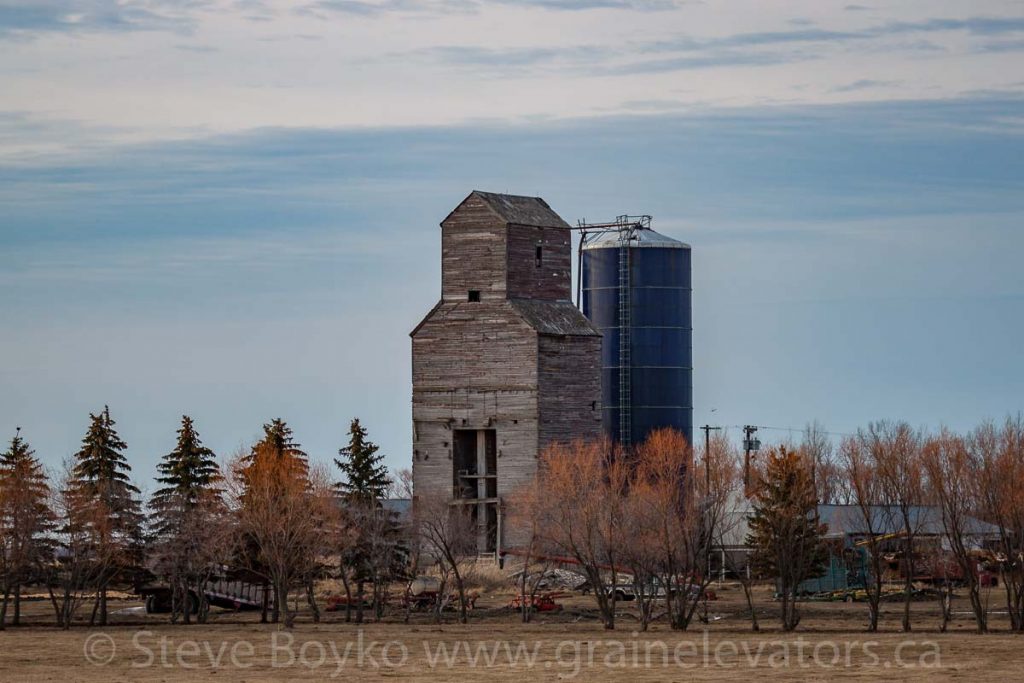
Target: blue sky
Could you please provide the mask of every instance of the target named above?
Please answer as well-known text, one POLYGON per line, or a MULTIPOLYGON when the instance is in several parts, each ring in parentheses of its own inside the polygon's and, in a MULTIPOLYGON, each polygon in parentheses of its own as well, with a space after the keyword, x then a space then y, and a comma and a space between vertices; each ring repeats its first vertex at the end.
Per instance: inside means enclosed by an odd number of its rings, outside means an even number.
POLYGON ((224 456, 256 437, 263 422, 281 415, 314 458, 328 460, 342 444, 350 417, 361 416, 395 468, 408 465, 411 439, 408 333, 439 296, 439 222, 472 188, 542 196, 568 221, 653 213, 656 228, 694 246, 695 421, 799 427, 813 418, 842 433, 881 417, 960 428, 1024 409, 1024 281, 1020 266, 1024 245, 1024 11, 1023 3, 900 3, 895 8, 834 3, 689 3, 613 0, 310 2, 0 2, 0 318, 0 433, 20 427, 47 463, 56 466, 76 449, 91 412, 109 402, 141 484, 147 485, 158 457, 170 449, 181 413, 191 414, 207 443, 224 456))

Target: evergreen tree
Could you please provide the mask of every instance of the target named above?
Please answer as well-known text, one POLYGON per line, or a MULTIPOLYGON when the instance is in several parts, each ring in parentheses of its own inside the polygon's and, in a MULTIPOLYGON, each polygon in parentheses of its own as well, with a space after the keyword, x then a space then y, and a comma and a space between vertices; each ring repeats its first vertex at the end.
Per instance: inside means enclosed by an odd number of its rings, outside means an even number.
MULTIPOLYGON (((335 459, 335 463, 346 478, 335 486, 346 502, 346 516, 355 536, 352 543, 341 555, 341 576, 349 594, 349 582, 354 581, 357 588, 355 599, 357 610, 357 622, 362 622, 366 583, 372 586, 372 604, 378 620, 382 614, 388 583, 403 575, 408 554, 397 515, 381 506, 390 485, 387 469, 382 463, 384 458, 377 445, 367 439, 367 432, 356 417, 350 424, 349 445, 339 450, 340 459, 335 459)), ((351 611, 347 609, 346 619, 351 619, 351 611)))
POLYGON ((75 503, 71 524, 88 526, 94 529, 94 554, 110 568, 101 574, 97 588, 97 601, 93 613, 93 622, 98 614, 100 624, 107 624, 106 593, 111 580, 141 563, 142 550, 142 518, 139 491, 130 481, 131 469, 124 454, 127 445, 119 436, 114 428, 115 422, 110 416, 109 409, 106 405, 99 415, 90 414, 90 426, 80 449, 76 454, 73 470, 72 493, 75 503))
POLYGON ((110 416, 109 407, 105 406, 103 411, 98 415, 90 414, 90 426, 80 449, 75 455, 75 463, 73 471, 76 485, 88 496, 102 500, 114 512, 123 507, 130 507, 123 498, 125 493, 139 495, 139 489, 131 484, 129 474, 131 469, 123 452, 128 446, 119 436, 114 428, 115 422, 110 416))
POLYGON ((262 439, 252 446, 249 454, 243 460, 244 464, 251 465, 257 457, 292 458, 303 474, 308 470, 307 454, 301 449, 301 445, 294 441, 292 430, 282 418, 275 418, 270 422, 263 425, 264 435, 262 439))
POLYGON ((158 466, 161 476, 156 480, 164 486, 153 494, 152 504, 154 508, 159 509, 174 500, 189 507, 194 507, 201 497, 212 491, 219 491, 216 486, 220 479, 220 472, 214 452, 203 445, 194 427, 193 420, 187 415, 182 417, 181 427, 177 431, 178 437, 175 449, 166 455, 158 466))
POLYGON ((750 560, 752 568, 763 575, 774 577, 777 581, 783 627, 787 631, 794 630, 799 622, 796 599, 800 583, 823 574, 828 552, 822 539, 828 527, 820 523, 817 510, 817 498, 812 468, 808 458, 798 451, 781 446, 768 452, 762 480, 756 493, 749 522, 749 531, 746 542, 753 550, 750 560))
POLYGON ((4 601, 0 609, 0 630, 4 627, 9 596, 14 592, 14 611, 12 623, 17 626, 20 621, 20 587, 30 580, 53 550, 47 534, 54 527, 54 516, 48 505, 50 491, 46 475, 40 462, 27 442, 20 438, 20 427, 6 452, 0 453, 0 556, 2 560, 0 580, 4 601))
POLYGON ((158 466, 161 476, 156 479, 164 486, 156 491, 151 501, 153 512, 153 547, 154 565, 172 587, 172 622, 181 614, 186 624, 190 623, 193 612, 202 623, 206 615, 205 605, 200 599, 215 569, 212 560, 219 550, 210 546, 209 535, 219 529, 224 510, 219 484, 221 477, 214 452, 203 445, 190 417, 183 415, 175 449, 166 455, 158 466))
POLYGON ((348 500, 364 503, 377 503, 385 497, 390 484, 386 466, 382 462, 385 456, 378 453, 379 447, 367 439, 367 431, 356 418, 352 420, 349 432, 350 438, 349 445, 339 450, 340 459, 335 459, 335 463, 345 476, 345 480, 337 484, 340 491, 348 500))
POLYGON ((270 422, 263 425, 264 437, 252 447, 249 454, 242 459, 242 469, 240 474, 244 487, 241 502, 245 501, 245 492, 249 487, 249 475, 250 469, 259 458, 272 458, 276 460, 288 460, 287 466, 281 468, 280 471, 293 473, 295 477, 304 478, 308 475, 308 462, 307 455, 294 440, 292 430, 282 418, 275 418, 270 422))

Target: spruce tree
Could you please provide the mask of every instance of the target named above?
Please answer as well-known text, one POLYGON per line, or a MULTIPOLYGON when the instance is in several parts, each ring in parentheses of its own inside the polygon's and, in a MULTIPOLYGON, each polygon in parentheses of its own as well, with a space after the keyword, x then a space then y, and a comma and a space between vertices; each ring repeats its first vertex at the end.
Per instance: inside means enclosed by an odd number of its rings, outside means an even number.
POLYGON ((4 627, 9 597, 13 589, 14 597, 13 625, 20 623, 20 590, 22 585, 31 581, 34 571, 51 555, 52 545, 47 535, 54 527, 54 517, 48 503, 50 488, 42 465, 27 442, 21 438, 19 428, 7 451, 0 453, 0 541, 3 545, 5 561, 2 578, 3 605, 0 609, 0 630, 4 627))
POLYGON ((124 454, 127 445, 119 436, 114 428, 115 422, 110 416, 109 407, 105 406, 100 415, 90 414, 90 426, 80 449, 75 455, 75 463, 73 471, 75 482, 79 489, 90 497, 101 499, 113 512, 128 506, 123 498, 125 493, 139 495, 139 489, 131 484, 129 473, 131 469, 124 454))
POLYGON ((156 479, 163 485, 152 497, 155 566, 173 587, 172 622, 180 613, 189 624, 193 610, 198 610, 198 619, 204 622, 206 613, 200 599, 213 572, 209 559, 216 554, 216 549, 207 547, 208 541, 204 532, 213 529, 224 510, 219 483, 221 478, 214 452, 203 445, 190 417, 183 416, 174 450, 164 456, 158 467, 161 476, 156 479))
MULTIPOLYGON (((346 478, 335 486, 345 500, 348 523, 355 533, 354 542, 341 555, 341 573, 347 592, 350 578, 356 582, 356 621, 362 623, 366 582, 373 586, 372 602, 377 618, 381 616, 387 583, 402 575, 408 553, 402 537, 402 531, 396 514, 384 508, 381 503, 390 485, 387 469, 382 463, 384 458, 377 445, 367 439, 367 432, 356 417, 350 424, 349 445, 339 450, 340 459, 335 459, 335 463, 346 478)), ((346 621, 351 617, 350 609, 346 610, 346 621)))
POLYGON ((304 472, 308 468, 307 455, 301 448, 301 444, 295 443, 292 430, 282 418, 275 418, 269 423, 263 424, 264 436, 260 441, 253 445, 249 454, 244 459, 244 463, 251 464, 256 457, 293 458, 304 472))
POLYGON ((387 469, 382 463, 385 456, 378 453, 379 447, 367 439, 367 431, 356 418, 351 421, 349 433, 350 440, 347 446, 339 450, 340 459, 335 459, 335 463, 345 476, 345 480, 337 484, 340 491, 349 501, 365 503, 377 503, 385 497, 390 484, 387 469))
POLYGON ((109 406, 98 415, 90 414, 90 426, 80 449, 75 455, 72 486, 76 509, 72 514, 72 524, 92 526, 96 529, 95 539, 96 552, 109 559, 110 569, 99 578, 96 607, 93 612, 93 621, 98 613, 100 625, 106 624, 106 592, 111 579, 141 562, 142 548, 142 516, 138 496, 140 490, 131 483, 129 474, 131 470, 124 453, 127 446, 114 429, 115 421, 110 417, 109 406), (97 513, 105 518, 102 525, 97 526, 95 521, 97 513))
MULTIPOLYGON (((292 430, 282 418, 275 418, 269 423, 263 424, 264 436, 260 441, 253 445, 249 454, 243 458, 243 466, 241 476, 245 489, 248 489, 248 470, 258 458, 290 459, 290 467, 284 468, 283 471, 292 471, 297 477, 304 478, 308 472, 308 462, 307 455, 301 448, 301 444, 295 443, 292 430)), ((245 495, 243 490, 242 498, 244 503, 245 495)))
POLYGON ((153 506, 158 509, 177 497, 187 506, 194 507, 199 499, 207 492, 217 490, 216 485, 220 478, 220 472, 214 452, 202 444, 191 418, 187 415, 182 417, 181 427, 177 431, 178 437, 175 449, 166 455, 158 466, 158 470, 162 476, 156 478, 163 486, 154 493, 152 501, 153 506))
MULTIPOLYGON (((40 518, 51 516, 46 502, 49 491, 48 479, 41 463, 35 456, 35 452, 28 443, 20 436, 20 427, 6 452, 0 453, 0 486, 10 489, 12 493, 29 494, 24 498, 31 501, 31 508, 40 518)), ((14 496, 5 496, 5 500, 11 501, 14 496)))
POLYGON ((746 542, 753 550, 750 560, 751 566, 756 572, 776 578, 780 600, 782 623, 784 631, 793 631, 799 622, 796 600, 801 582, 823 574, 828 554, 823 539, 827 527, 820 523, 817 508, 817 499, 811 463, 803 453, 781 446, 767 454, 763 477, 756 493, 749 522, 749 531, 746 542))

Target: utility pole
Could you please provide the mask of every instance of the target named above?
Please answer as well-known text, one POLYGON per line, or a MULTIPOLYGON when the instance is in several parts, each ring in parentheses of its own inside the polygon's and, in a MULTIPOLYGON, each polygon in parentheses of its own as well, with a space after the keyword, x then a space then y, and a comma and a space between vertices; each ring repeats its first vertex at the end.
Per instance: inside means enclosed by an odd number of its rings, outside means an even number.
POLYGON ((744 490, 746 497, 750 497, 752 492, 750 478, 750 460, 752 451, 758 451, 760 447, 760 440, 752 437, 758 430, 757 426, 747 425, 743 428, 745 436, 743 444, 745 453, 744 468, 744 490))
POLYGON ((721 427, 713 427, 705 424, 701 429, 705 432, 705 472, 706 488, 705 495, 710 495, 710 431, 717 431, 721 430, 721 427))
MULTIPOLYGON (((721 430, 721 427, 706 425, 700 428, 705 432, 705 452, 704 456, 705 474, 705 489, 703 502, 705 514, 704 525, 708 540, 707 553, 706 557, 708 574, 711 575, 712 566, 711 568, 712 535, 711 504, 712 506, 711 493, 710 456, 710 432, 721 430)), ((705 609, 704 619, 707 620, 707 603, 705 599, 704 605, 705 609)))

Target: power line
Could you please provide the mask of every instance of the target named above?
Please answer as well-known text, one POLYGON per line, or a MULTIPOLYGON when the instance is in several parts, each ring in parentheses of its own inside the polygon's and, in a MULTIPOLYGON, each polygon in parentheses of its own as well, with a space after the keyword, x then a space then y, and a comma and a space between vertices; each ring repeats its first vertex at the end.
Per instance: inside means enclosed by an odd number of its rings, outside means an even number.
MULTIPOLYGON (((796 432, 803 434, 809 433, 811 431, 806 428, 780 427, 757 425, 758 429, 781 431, 786 431, 791 433, 796 432)), ((858 435, 850 433, 835 432, 823 430, 814 430, 818 433, 825 434, 832 436, 836 436, 853 437, 858 435)), ((728 428, 744 429, 744 426, 740 425, 729 425, 728 428)))

